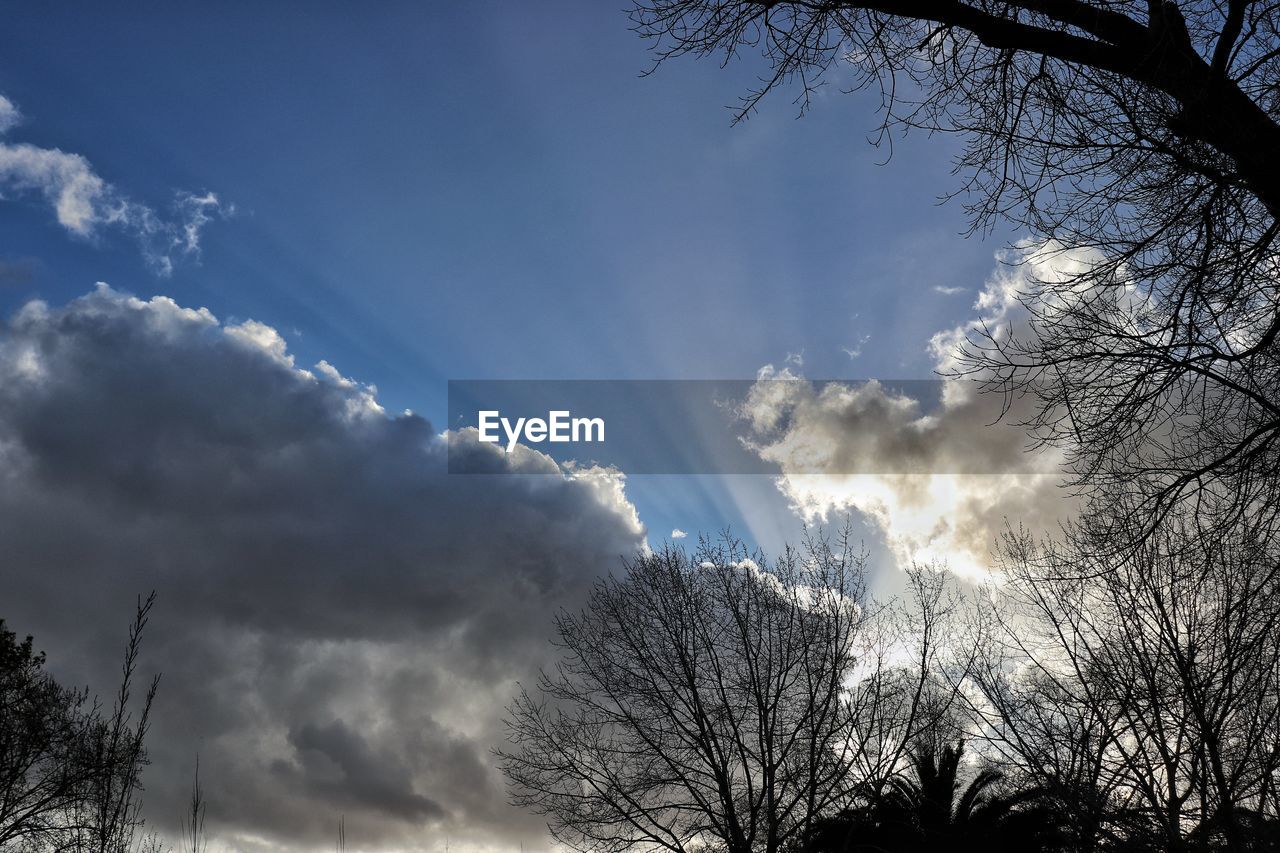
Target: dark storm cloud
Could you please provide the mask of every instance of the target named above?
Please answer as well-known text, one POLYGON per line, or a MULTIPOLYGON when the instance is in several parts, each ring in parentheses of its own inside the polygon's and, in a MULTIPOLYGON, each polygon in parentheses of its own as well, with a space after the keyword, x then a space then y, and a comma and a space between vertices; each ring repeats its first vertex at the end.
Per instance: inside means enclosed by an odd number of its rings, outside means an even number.
POLYGON ((311 788, 330 796, 350 796, 354 800, 411 820, 443 817, 445 813, 440 805, 428 798, 413 792, 412 772, 399 754, 373 749, 362 734, 339 719, 326 724, 308 723, 290 732, 289 740, 298 756, 300 773, 293 773, 287 765, 280 766, 286 784, 311 788))
MULTIPOLYGON (((5 555, 3 616, 19 631, 34 633, 61 676, 108 689, 135 594, 156 588, 160 602, 146 638, 145 665, 164 672, 150 744, 154 763, 146 775, 147 814, 161 826, 176 823, 197 751, 210 805, 208 825, 239 846, 328 844, 337 815, 345 815, 348 838, 368 847, 436 847, 442 839, 506 847, 541 843, 540 821, 511 811, 489 755, 512 684, 547 661, 550 615, 643 542, 643 531, 615 473, 593 469, 570 476, 448 476, 444 441, 422 417, 383 413, 373 389, 350 381, 324 362, 309 371, 296 367, 275 330, 254 322, 230 325, 161 297, 145 302, 104 287, 60 309, 31 302, 0 331, 0 551, 5 555)), ((501 471, 546 471, 551 461, 527 450, 508 456, 465 435, 455 436, 479 467, 501 471)))

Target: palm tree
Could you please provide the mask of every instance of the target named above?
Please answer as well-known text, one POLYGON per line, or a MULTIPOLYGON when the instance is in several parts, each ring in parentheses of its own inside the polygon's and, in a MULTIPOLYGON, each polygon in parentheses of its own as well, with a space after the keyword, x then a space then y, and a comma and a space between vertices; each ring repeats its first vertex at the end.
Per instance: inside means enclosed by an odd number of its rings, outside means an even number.
POLYGON ((963 788, 959 772, 965 744, 961 741, 937 750, 931 745, 915 750, 908 773, 893 776, 884 792, 869 797, 867 803, 820 824, 810 836, 806 853, 911 853, 934 850, 950 853, 1057 850, 1063 848, 1063 822, 1040 790, 1006 791, 1004 774, 990 767, 979 770, 963 788))

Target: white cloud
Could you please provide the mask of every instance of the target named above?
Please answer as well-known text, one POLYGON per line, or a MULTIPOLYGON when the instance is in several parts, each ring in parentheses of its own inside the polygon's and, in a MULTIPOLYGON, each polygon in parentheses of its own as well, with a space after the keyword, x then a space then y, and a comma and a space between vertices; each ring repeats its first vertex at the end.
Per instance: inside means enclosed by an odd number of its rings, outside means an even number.
MULTIPOLYGON (((133 201, 98 175, 84 156, 54 148, 44 148, 27 143, 0 142, 0 198, 32 194, 40 196, 50 206, 59 225, 75 236, 84 239, 94 239, 103 229, 114 228, 129 234, 139 242, 145 261, 152 270, 163 277, 172 273, 175 258, 199 256, 201 230, 215 217, 230 215, 233 209, 222 204, 216 194, 209 192, 198 195, 186 192, 176 193, 171 217, 161 216, 148 206, 133 201)), ((21 115, 11 101, 0 94, 0 135, 5 133, 20 123, 21 115)))
POLYGON ((21 123, 23 117, 17 107, 6 97, 0 94, 0 135, 21 123))
MULTIPOLYGON (((255 320, 250 319, 241 323, 225 325, 223 332, 228 338, 245 346, 257 349, 284 367, 294 367, 294 357, 287 352, 287 343, 275 328, 255 320)), ((317 366, 317 371, 321 372, 337 381, 342 379, 335 369, 323 360, 317 366)))
POLYGON ((52 206, 58 222, 68 230, 81 237, 90 237, 101 224, 124 222, 134 215, 128 204, 113 197, 104 181, 96 175, 83 157, 53 149, 44 149, 28 144, 6 144, 0 144, 0 184, 9 191, 41 193, 52 206))
POLYGON ((200 249, 200 236, 204 227, 217 216, 228 215, 234 211, 229 207, 224 209, 216 193, 206 191, 199 195, 187 192, 179 192, 175 205, 179 213, 180 228, 174 236, 175 247, 187 254, 197 254, 200 249))
POLYGON ((671 533, 671 538, 674 540, 682 539, 687 537, 687 532, 678 528, 674 528, 671 533))
MULTIPOLYGON (((812 519, 854 510, 875 522, 900 563, 937 560, 969 578, 988 577, 991 545, 1008 522, 1046 531, 1072 512, 1073 505, 1061 487, 1061 452, 1052 450, 1029 451, 1027 436, 1015 426, 1028 403, 1014 400, 1014 409, 1001 419, 1002 397, 979 393, 974 381, 943 380, 938 405, 930 408, 907 392, 871 382, 859 386, 830 384, 820 390, 789 370, 766 367, 739 411, 751 429, 750 445, 763 458, 780 466, 779 486, 799 514, 812 519)), ((1092 262, 1093 254, 1023 246, 1014 265, 1001 265, 983 289, 977 303, 978 318, 932 337, 929 349, 939 370, 955 367, 955 350, 968 333, 984 327, 998 335, 1029 334, 1029 314, 1019 299, 1031 280, 1060 279, 1092 262)))
POLYGON ((871 335, 867 334, 859 336, 855 344, 849 347, 841 347, 842 351, 852 360, 859 358, 863 352, 863 348, 871 339, 871 335))
POLYGON ((936 292, 943 295, 957 295, 963 293, 968 292, 968 288, 957 286, 950 286, 936 285, 932 288, 936 292))

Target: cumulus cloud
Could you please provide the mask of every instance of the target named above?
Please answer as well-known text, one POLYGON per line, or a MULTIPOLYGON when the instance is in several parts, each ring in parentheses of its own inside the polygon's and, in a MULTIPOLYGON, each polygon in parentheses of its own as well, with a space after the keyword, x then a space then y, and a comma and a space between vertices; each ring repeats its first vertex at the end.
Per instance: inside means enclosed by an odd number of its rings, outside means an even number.
MULTIPOLYGON (((199 256, 201 231, 212 219, 231 214, 232 208, 223 204, 215 193, 195 194, 183 191, 176 193, 170 214, 160 215, 150 207, 132 200, 98 175, 84 156, 30 144, 0 141, 0 198, 25 195, 38 195, 51 207, 57 222, 72 235, 84 239, 93 239, 105 229, 114 228, 132 236, 139 242, 145 261, 152 270, 162 276, 171 275, 176 258, 199 256)), ((10 100, 0 94, 0 136, 21 123, 22 115, 10 100)))
POLYGON ((678 528, 674 528, 671 533, 671 538, 674 540, 682 539, 687 537, 687 532, 678 528))
MULTIPOLYGON (((1002 397, 979 393, 973 380, 942 379, 937 401, 922 400, 909 389, 893 388, 874 381, 859 385, 832 383, 819 388, 786 368, 765 367, 739 411, 749 427, 748 444, 764 459, 779 465, 779 486, 798 512, 811 520, 854 509, 876 523, 900 563, 939 561, 970 579, 988 579, 992 544, 1008 522, 1048 531, 1073 510, 1071 501, 1062 488, 1061 453, 1051 449, 1030 450, 1027 436, 1015 425, 1025 413, 1019 400, 1001 419, 1002 397)), ((1032 334, 1026 307, 1020 299, 1030 281, 1063 280, 1094 260, 1090 252, 1063 252, 1058 246, 1022 246, 989 278, 975 305, 978 316, 966 324, 936 334, 929 349, 940 372, 954 368, 957 348, 969 334, 982 328, 998 336, 1032 334)))
POLYGON ((60 679, 108 690, 134 595, 156 589, 159 603, 145 641, 144 667, 164 672, 149 742, 153 763, 146 773, 146 813, 161 828, 174 826, 197 752, 209 802, 208 827, 236 850, 309 849, 329 844, 338 815, 346 815, 347 837, 364 849, 438 849, 447 836, 458 847, 538 847, 545 841, 540 820, 511 810, 488 751, 501 740, 500 717, 517 679, 530 680, 550 659, 550 618, 558 607, 577 604, 592 580, 644 545, 645 534, 617 471, 594 468, 562 470, 546 456, 522 447, 509 456, 467 432, 442 435, 416 415, 388 416, 371 389, 323 362, 312 369, 297 367, 276 330, 252 321, 232 325, 163 296, 143 301, 104 286, 60 308, 31 301, 0 328, 0 548, 5 555, 5 617, 17 631, 34 633, 60 679), (449 441, 453 469, 505 473, 499 477, 445 473, 449 441))

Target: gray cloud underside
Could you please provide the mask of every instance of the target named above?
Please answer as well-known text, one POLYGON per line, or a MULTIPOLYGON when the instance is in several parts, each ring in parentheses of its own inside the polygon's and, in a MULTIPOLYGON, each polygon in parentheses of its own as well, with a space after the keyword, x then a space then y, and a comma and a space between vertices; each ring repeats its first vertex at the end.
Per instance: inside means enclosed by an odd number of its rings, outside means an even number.
POLYGON ((104 287, 59 309, 32 302, 0 329, 0 553, 5 554, 3 616, 20 632, 34 633, 63 679, 109 690, 135 595, 155 588, 160 600, 146 639, 144 667, 164 672, 150 742, 154 762, 146 776, 146 814, 162 828, 177 824, 197 750, 209 802, 208 827, 240 849, 329 847, 338 815, 345 815, 349 844, 370 848, 437 848, 445 841, 506 848, 543 843, 541 821, 510 809, 488 752, 501 736, 499 721, 515 679, 527 679, 549 659, 550 616, 558 606, 576 603, 591 580, 643 544, 644 532, 615 472, 591 470, 563 476, 546 457, 525 450, 508 457, 468 435, 454 436, 475 467, 495 471, 543 471, 543 476, 462 476, 445 474, 445 441, 420 416, 386 416, 371 388, 349 381, 326 363, 306 371, 295 366, 275 330, 257 323, 230 325, 161 297, 145 302, 104 287))

